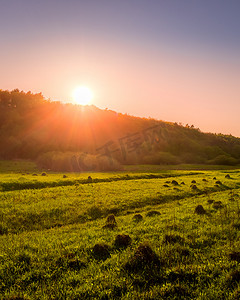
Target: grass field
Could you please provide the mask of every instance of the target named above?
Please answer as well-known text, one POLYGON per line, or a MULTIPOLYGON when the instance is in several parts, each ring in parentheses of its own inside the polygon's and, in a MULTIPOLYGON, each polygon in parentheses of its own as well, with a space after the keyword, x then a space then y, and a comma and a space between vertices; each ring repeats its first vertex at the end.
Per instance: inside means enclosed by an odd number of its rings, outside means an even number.
POLYGON ((200 166, 183 166, 177 170, 170 168, 139 166, 128 166, 125 171, 117 173, 61 173, 56 174, 37 169, 34 164, 22 162, 0 162, 0 299, 232 299, 239 299, 240 295, 240 170, 214 167, 214 170, 207 170, 200 166))

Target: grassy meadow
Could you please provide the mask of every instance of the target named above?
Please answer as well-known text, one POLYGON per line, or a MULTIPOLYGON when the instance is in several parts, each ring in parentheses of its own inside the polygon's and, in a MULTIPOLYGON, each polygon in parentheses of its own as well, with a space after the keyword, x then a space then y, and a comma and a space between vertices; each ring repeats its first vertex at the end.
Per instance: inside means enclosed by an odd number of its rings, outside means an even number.
POLYGON ((0 162, 0 299, 195 299, 240 299, 240 170, 211 166, 212 170, 196 166, 179 166, 177 171, 173 167, 145 166, 127 166, 123 172, 101 173, 52 173, 45 170, 38 170, 35 165, 29 162, 0 162))

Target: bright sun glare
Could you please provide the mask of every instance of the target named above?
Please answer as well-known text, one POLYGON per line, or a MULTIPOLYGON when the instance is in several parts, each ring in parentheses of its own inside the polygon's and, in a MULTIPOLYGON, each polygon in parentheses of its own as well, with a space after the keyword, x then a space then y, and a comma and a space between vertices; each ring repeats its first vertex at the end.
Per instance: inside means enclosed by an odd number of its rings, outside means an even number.
POLYGON ((77 104, 83 105, 87 105, 91 103, 93 96, 93 94, 91 90, 87 87, 83 86, 78 86, 80 87, 75 88, 72 94, 74 102, 77 104))

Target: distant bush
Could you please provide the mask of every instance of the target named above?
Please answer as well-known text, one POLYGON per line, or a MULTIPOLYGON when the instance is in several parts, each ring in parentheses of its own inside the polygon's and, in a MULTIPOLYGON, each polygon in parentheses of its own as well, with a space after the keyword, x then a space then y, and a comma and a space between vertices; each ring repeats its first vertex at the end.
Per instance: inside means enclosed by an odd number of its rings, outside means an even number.
POLYGON ((186 152, 182 154, 181 155, 180 157, 182 162, 189 164, 193 164, 193 163, 197 164, 201 164, 205 163, 205 158, 200 155, 195 153, 186 152))
POLYGON ((219 165, 236 165, 238 164, 238 160, 234 158, 229 155, 218 155, 218 156, 211 160, 208 160, 208 164, 219 165))
POLYGON ((203 151, 205 155, 208 160, 214 159, 216 157, 221 155, 225 155, 226 153, 218 146, 206 146, 203 150, 203 151))
POLYGON ((156 152, 158 153, 154 153, 151 155, 147 155, 142 158, 142 162, 145 164, 161 164, 172 165, 179 164, 181 163, 180 159, 176 156, 168 152, 156 152))
POLYGON ((116 171, 123 170, 123 168, 121 164, 115 159, 113 158, 110 159, 109 157, 105 156, 100 156, 102 157, 97 157, 97 171, 116 171))
POLYGON ((122 166, 116 159, 105 156, 100 156, 79 152, 81 153, 71 152, 48 152, 43 154, 38 157, 37 162, 38 167, 48 169, 55 171, 67 171, 71 172, 92 171, 113 171, 122 170, 122 166))

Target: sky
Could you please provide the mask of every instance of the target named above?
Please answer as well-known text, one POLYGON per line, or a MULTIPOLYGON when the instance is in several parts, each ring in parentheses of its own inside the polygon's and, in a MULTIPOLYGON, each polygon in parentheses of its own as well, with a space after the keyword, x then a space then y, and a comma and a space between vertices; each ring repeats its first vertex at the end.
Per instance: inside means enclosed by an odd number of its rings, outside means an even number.
POLYGON ((88 86, 94 94, 92 104, 103 109, 108 109, 131 115, 193 125, 204 132, 230 134, 240 137, 240 17, 240 0, 84 0, 0 0, 0 90, 12 90, 17 88, 26 92, 30 90, 34 93, 42 92, 44 96, 54 101, 71 102, 73 90, 78 86, 88 86))

